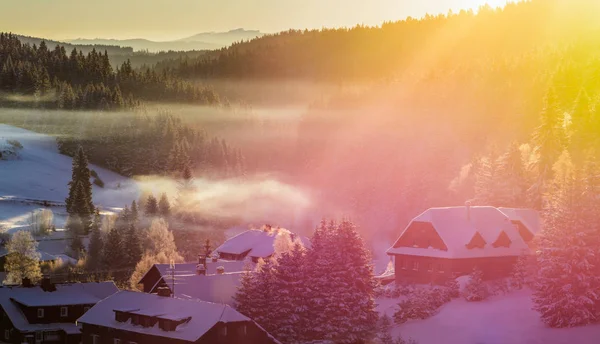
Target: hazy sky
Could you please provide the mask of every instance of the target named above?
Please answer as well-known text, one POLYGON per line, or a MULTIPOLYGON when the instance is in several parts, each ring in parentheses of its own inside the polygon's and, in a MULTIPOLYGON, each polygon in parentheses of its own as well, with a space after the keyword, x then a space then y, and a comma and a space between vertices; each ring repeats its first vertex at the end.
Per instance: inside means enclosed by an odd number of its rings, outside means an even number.
POLYGON ((207 31, 225 31, 236 28, 257 29, 266 32, 274 32, 292 28, 312 28, 350 26, 357 24, 377 25, 386 20, 398 20, 409 16, 420 17, 427 13, 446 13, 449 9, 474 8, 486 3, 495 6, 506 4, 506 0, 0 0, 0 30, 33 36, 55 39, 94 38, 146 38, 156 40, 166 40, 180 38, 207 31))

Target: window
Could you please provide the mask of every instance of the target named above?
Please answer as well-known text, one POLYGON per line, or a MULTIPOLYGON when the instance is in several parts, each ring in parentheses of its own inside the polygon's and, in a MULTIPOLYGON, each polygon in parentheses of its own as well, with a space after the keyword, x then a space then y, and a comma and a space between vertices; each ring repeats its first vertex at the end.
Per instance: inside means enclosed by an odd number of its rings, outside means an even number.
POLYGON ((225 324, 221 329, 220 333, 223 337, 227 336, 227 327, 225 324))
POLYGON ((90 310, 90 307, 89 306, 85 306, 84 309, 84 313, 85 313, 90 310))
POLYGON ((418 271, 419 269, 419 262, 415 261, 413 261, 413 270, 418 271))
POLYGON ((427 266, 427 270, 428 272, 432 272, 433 270, 433 265, 432 263, 428 263, 427 266))
POLYGON ((242 325, 239 329, 239 332, 241 336, 246 336, 247 334, 247 329, 246 325, 242 325))
POLYGON ((6 340, 10 340, 10 330, 5 330, 4 333, 4 339, 6 340))
POLYGON ((120 344, 121 342, 122 341, 118 338, 114 338, 113 340, 113 344, 120 344))
POLYGON ((63 317, 67 317, 68 315, 68 307, 61 307, 60 312, 60 316, 63 317))
POLYGON ((439 273, 444 273, 444 265, 442 264, 438 264, 438 267, 437 268, 439 273))
POLYGON ((402 260, 400 266, 401 264, 401 269, 406 270, 407 266, 407 262, 406 260, 402 260))
POLYGON ((131 341, 129 341, 129 344, 137 344, 137 342, 131 341))
POLYGON ((44 309, 42 308, 38 308, 37 311, 37 317, 39 318, 43 318, 44 316, 44 309))
POLYGON ((92 339, 92 344, 99 344, 100 342, 100 337, 98 335, 94 334, 91 335, 92 339))
POLYGON ((35 339, 36 343, 41 343, 43 340, 43 332, 39 331, 36 331, 35 334, 35 339))

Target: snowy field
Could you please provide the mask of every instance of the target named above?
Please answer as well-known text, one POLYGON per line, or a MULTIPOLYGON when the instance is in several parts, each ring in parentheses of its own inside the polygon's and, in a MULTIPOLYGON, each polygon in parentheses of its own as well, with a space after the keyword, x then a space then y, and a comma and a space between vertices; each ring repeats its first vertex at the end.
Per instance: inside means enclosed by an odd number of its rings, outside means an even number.
MULTIPOLYGON (((45 135, 6 125, 0 124, 0 144, 9 139, 15 139, 21 142, 24 148, 20 151, 20 158, 16 160, 0 161, 0 225, 4 225, 6 230, 26 227, 29 214, 34 210, 41 207, 36 201, 47 201, 63 203, 68 194, 68 183, 71 177, 71 169, 72 161, 70 157, 59 154, 55 138, 45 135)), ((138 198, 140 191, 135 181, 91 164, 89 168, 96 171, 105 184, 104 188, 93 186, 93 202, 104 210, 115 208, 120 208, 138 198)), ((52 207, 57 227, 64 225, 65 211, 63 207, 52 207)))
MULTIPOLYGON (((540 321, 538 313, 532 310, 531 291, 523 290, 502 296, 495 296, 483 302, 467 302, 463 299, 457 299, 443 306, 436 315, 428 319, 419 321, 414 320, 395 327, 393 331, 394 336, 401 334, 404 338, 412 337, 422 344, 576 344, 595 344, 600 343, 600 325, 563 329, 552 329, 547 327, 540 321)), ((377 299, 379 312, 393 317, 398 300, 384 299, 377 299)))

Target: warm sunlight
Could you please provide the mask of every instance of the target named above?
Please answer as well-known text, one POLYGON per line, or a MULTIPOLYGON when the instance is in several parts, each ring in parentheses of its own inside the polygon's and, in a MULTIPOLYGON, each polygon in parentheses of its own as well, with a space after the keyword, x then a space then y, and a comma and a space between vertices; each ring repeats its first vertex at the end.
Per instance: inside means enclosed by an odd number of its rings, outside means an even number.
POLYGON ((169 0, 0 0, 0 344, 599 344, 600 333, 600 4, 598 0, 559 0, 169 0))

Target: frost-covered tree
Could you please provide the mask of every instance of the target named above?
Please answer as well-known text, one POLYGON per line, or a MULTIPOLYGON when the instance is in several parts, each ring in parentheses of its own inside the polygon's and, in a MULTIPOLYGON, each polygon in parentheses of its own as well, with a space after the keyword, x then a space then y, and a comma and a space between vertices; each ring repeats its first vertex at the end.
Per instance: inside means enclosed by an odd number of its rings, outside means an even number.
POLYGON ((499 171, 499 160, 495 152, 493 150, 488 156, 482 157, 477 165, 478 169, 475 173, 475 196, 477 204, 495 206, 498 202, 498 198, 503 188, 502 182, 500 184, 499 171))
POLYGON ((471 302, 476 301, 480 301, 485 300, 488 296, 488 291, 486 286, 483 280, 483 271, 476 267, 471 274, 468 282, 465 287, 464 294, 465 299, 471 302))
POLYGON ((377 339, 379 344, 396 344, 396 339, 395 341, 391 334, 392 322, 388 315, 384 314, 379 320, 378 327, 377 339))
POLYGON ((522 154, 519 146, 515 141, 510 147, 507 153, 501 156, 498 163, 498 174, 499 184, 498 193, 496 196, 496 206, 513 207, 524 207, 526 203, 526 194, 528 187, 527 176, 524 166, 522 154))
POLYGON ((36 209, 38 210, 32 211, 31 216, 29 220, 29 225, 30 229, 33 233, 43 235, 48 234, 53 225, 54 216, 52 210, 48 209, 36 209))
POLYGON ((177 251, 177 248, 174 239, 173 233, 169 230, 167 222, 163 219, 154 219, 148 231, 144 245, 144 251, 146 255, 156 256, 162 253, 170 259, 181 262, 182 258, 177 251))
POLYGON ((7 273, 4 283, 9 284, 14 284, 21 283, 24 278, 28 278, 34 283, 41 278, 41 273, 39 261, 41 256, 37 251, 38 243, 35 241, 30 232, 26 231, 18 231, 12 236, 7 245, 7 253, 5 265, 5 270, 7 273))
POLYGON ((130 211, 130 223, 131 223, 136 226, 139 220, 139 210, 136 201, 134 201, 136 200, 132 201, 130 211))
POLYGON ((81 236, 83 231, 83 225, 81 220, 78 215, 69 215, 66 220, 65 229, 69 237, 70 242, 69 245, 70 252, 73 257, 79 258, 81 252, 85 250, 82 240, 81 236))
POLYGON ((309 327, 312 334, 317 337, 341 343, 352 343, 367 340, 374 334, 378 317, 375 311, 374 294, 376 283, 373 277, 373 270, 369 253, 357 232, 354 224, 349 221, 343 221, 339 224, 332 222, 326 225, 323 221, 315 232, 313 238, 312 247, 307 254, 307 280, 311 290, 309 305, 311 313, 309 327))
POLYGON ((236 303, 236 307, 241 313, 246 315, 270 332, 275 330, 277 321, 274 311, 278 306, 277 301, 273 296, 275 292, 274 274, 275 272, 275 264, 274 259, 269 258, 265 259, 260 259, 258 265, 253 273, 247 272, 243 275, 240 288, 234 299, 236 303))
POLYGON ((585 179, 581 172, 574 167, 567 152, 564 152, 554 166, 554 175, 548 208, 545 213, 545 225, 541 234, 537 258, 538 269, 534 287, 534 307, 540 314, 543 321, 551 327, 571 327, 597 322, 599 316, 597 307, 600 303, 600 278, 598 274, 597 257, 598 250, 596 232, 590 229, 594 222, 586 221, 587 215, 584 211, 585 207, 585 179))
MULTIPOLYGON (((140 290, 138 284, 141 279, 150 269, 154 264, 170 264, 172 260, 171 258, 166 256, 163 252, 157 255, 153 255, 145 254, 143 256, 136 265, 133 273, 130 279, 130 287, 134 290, 140 290)), ((176 263, 181 262, 181 260, 175 260, 176 263)))
POLYGON ((525 285, 527 281, 528 275, 528 264, 529 256, 524 254, 519 256, 513 268, 510 281, 511 287, 518 290, 522 289, 525 285))
POLYGON ((306 321, 306 317, 309 316, 305 301, 309 294, 307 285, 305 285, 305 250, 299 243, 295 243, 292 249, 279 254, 274 272, 274 289, 273 298, 276 302, 277 306, 273 309, 273 317, 274 321, 272 334, 284 343, 297 343, 305 339, 306 321))

